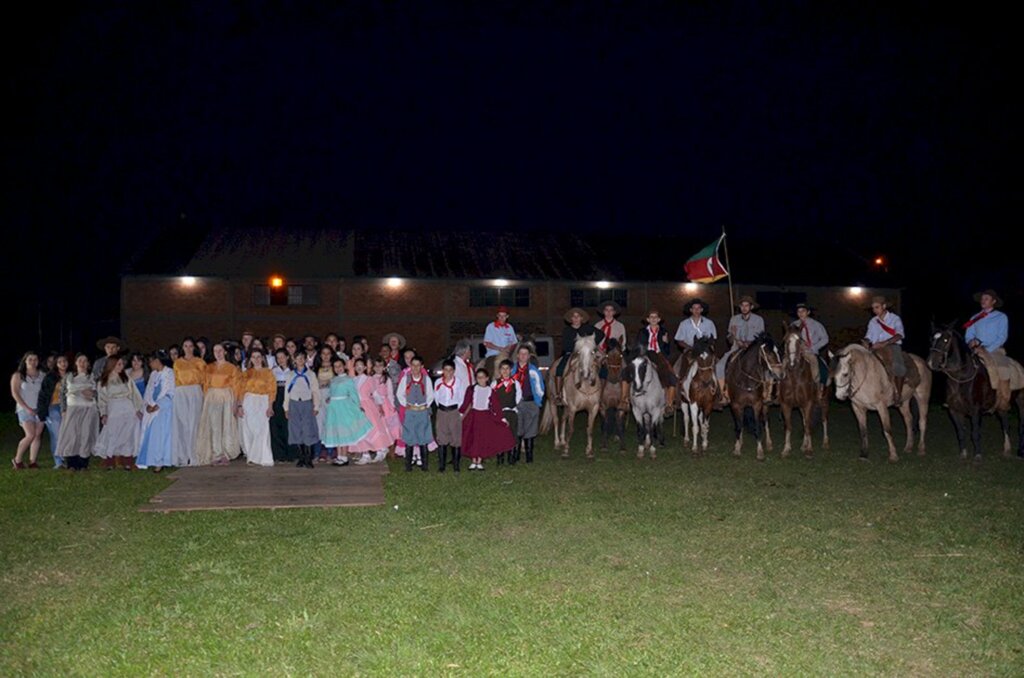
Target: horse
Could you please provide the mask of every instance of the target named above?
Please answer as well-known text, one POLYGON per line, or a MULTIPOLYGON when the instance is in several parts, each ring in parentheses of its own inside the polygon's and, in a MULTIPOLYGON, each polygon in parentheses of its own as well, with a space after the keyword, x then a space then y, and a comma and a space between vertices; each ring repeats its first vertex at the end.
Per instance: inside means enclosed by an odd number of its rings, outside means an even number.
MULTIPOLYGON (((891 423, 888 408, 892 405, 893 389, 892 382, 881 360, 866 347, 858 343, 848 345, 837 352, 834 362, 836 397, 840 400, 850 400, 859 427, 861 444, 860 458, 868 459, 867 412, 873 410, 878 414, 888 446, 890 462, 897 462, 898 458, 891 430, 891 423)), ((903 418, 908 433, 904 452, 909 453, 914 447, 914 431, 911 401, 915 402, 918 408, 918 423, 919 429, 918 456, 924 456, 928 408, 932 379, 923 359, 915 355, 904 352, 905 360, 916 367, 920 380, 916 386, 912 386, 909 379, 904 385, 898 408, 903 418)))
POLYGON ((475 369, 485 369, 492 379, 496 379, 499 367, 502 361, 509 359, 516 347, 514 343, 512 346, 507 346, 501 349, 497 354, 483 358, 476 363, 475 369))
MULTIPOLYGON (((563 448, 562 458, 568 458, 571 438, 574 430, 574 420, 577 412, 584 411, 588 412, 586 458, 593 458, 593 427, 601 402, 601 387, 598 377, 600 359, 595 336, 577 337, 571 357, 571 363, 566 371, 562 391, 564 406, 559 406, 553 397, 549 397, 545 404, 540 427, 540 432, 545 434, 553 428, 555 433, 555 449, 563 448)), ((547 383, 547 393, 554 394, 557 362, 548 370, 547 383)))
POLYGON ((747 424, 757 442, 757 460, 764 460, 765 447, 771 452, 772 444, 766 423, 765 386, 769 380, 779 380, 782 375, 782 363, 777 347, 771 337, 765 331, 755 337, 748 346, 737 352, 727 366, 725 379, 730 396, 730 408, 734 419, 735 443, 733 454, 737 457, 741 455, 743 427, 747 424), (762 445, 762 431, 766 440, 762 445), (747 417, 748 408, 752 415, 747 417))
POLYGON ((687 373, 681 377, 678 391, 680 395, 680 408, 682 413, 684 437, 684 447, 690 439, 690 425, 692 420, 692 455, 696 456, 707 451, 708 445, 709 421, 710 414, 719 396, 719 387, 715 372, 716 358, 712 339, 703 337, 696 340, 692 352, 692 359, 687 373), (698 452, 698 439, 701 447, 698 452))
POLYGON ((608 339, 604 363, 607 370, 607 377, 605 386, 602 392, 600 409, 603 420, 601 450, 607 449, 608 437, 615 437, 619 442, 621 451, 625 450, 625 421, 629 408, 628 392, 623 383, 623 371, 625 367, 625 361, 621 347, 616 339, 608 339))
POLYGON ((781 455, 784 459, 791 452, 792 414, 794 407, 800 410, 803 422, 803 438, 801 450, 807 458, 811 458, 813 451, 811 431, 815 425, 815 419, 820 418, 823 429, 822 447, 829 450, 828 417, 828 392, 820 387, 817 369, 803 356, 802 339, 798 329, 787 325, 782 343, 784 353, 783 370, 778 389, 778 400, 781 407, 784 422, 785 440, 781 455))
MULTIPOLYGON (((1008 421, 1009 405, 1004 409, 996 409, 996 391, 992 388, 988 372, 980 360, 967 346, 962 336, 951 325, 941 330, 933 328, 932 340, 927 364, 930 369, 945 374, 947 383, 946 402, 955 429, 962 459, 967 459, 966 429, 968 419, 975 461, 982 461, 981 442, 981 420, 984 413, 994 413, 1000 424, 1003 435, 1003 456, 1009 456, 1011 451, 1008 421)), ((1016 396, 1011 398, 1011 403, 1015 400, 1018 410, 1018 456, 1024 457, 1024 389, 1016 390, 1016 396)))
POLYGON ((630 362, 630 407, 637 423, 638 441, 637 459, 643 459, 645 449, 649 450, 651 460, 656 458, 656 442, 664 447, 663 423, 665 410, 665 391, 662 387, 654 364, 647 355, 642 347, 640 351, 630 362))

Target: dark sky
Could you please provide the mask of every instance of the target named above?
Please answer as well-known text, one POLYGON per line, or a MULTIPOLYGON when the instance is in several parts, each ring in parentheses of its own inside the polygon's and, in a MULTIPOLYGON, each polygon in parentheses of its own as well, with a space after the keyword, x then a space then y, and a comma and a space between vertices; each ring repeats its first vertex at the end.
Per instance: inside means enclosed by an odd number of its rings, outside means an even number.
MULTIPOLYGON (((778 247, 792 253, 779 265, 794 266, 792 251, 806 243, 824 243, 865 256, 886 251, 900 283, 944 311, 950 295, 994 284, 1021 298, 1021 278, 1013 250, 992 243, 1017 224, 1020 207, 1019 49, 1008 20, 968 6, 949 13, 921 4, 836 9, 821 3, 701 3, 691 8, 672 3, 558 4, 486 3, 454 12, 428 3, 371 3, 337 9, 325 3, 82 3, 69 11, 38 7, 7 23, 4 47, 7 123, 3 126, 4 192, 0 215, 7 227, 25 235, 8 253, 11 279, 30 283, 11 308, 16 319, 9 340, 34 343, 38 314, 65 317, 85 334, 117 326, 118 271, 137 249, 223 225, 337 226, 366 228, 549 229, 635 233, 691 233, 700 246, 728 223, 733 249, 778 247)), ((966 299, 949 314, 971 307, 966 299)))

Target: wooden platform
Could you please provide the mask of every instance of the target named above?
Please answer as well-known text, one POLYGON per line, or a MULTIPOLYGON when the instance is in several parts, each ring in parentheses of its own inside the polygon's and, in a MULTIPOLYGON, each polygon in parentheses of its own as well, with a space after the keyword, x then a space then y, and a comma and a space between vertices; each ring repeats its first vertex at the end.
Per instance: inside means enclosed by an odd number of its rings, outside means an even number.
POLYGON ((375 506, 385 503, 382 479, 389 471, 386 463, 339 467, 318 463, 314 469, 297 468, 292 464, 263 467, 248 465, 243 461, 237 461, 227 466, 188 467, 179 469, 168 476, 174 483, 150 500, 150 504, 139 507, 144 512, 245 509, 273 509, 307 507, 375 506))

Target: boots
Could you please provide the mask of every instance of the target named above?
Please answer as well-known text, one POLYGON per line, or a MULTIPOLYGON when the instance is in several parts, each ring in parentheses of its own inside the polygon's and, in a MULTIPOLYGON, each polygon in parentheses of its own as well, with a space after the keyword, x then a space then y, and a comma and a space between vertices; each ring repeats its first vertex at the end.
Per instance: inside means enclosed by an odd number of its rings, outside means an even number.
POLYGON ((296 467, 300 468, 304 468, 306 465, 306 454, 307 446, 303 445, 298 445, 298 459, 296 463, 296 467))
POLYGON ((461 447, 452 447, 452 464, 454 473, 460 473, 461 451, 461 447))
POLYGON ((533 463, 534 457, 534 438, 524 439, 526 462, 528 464, 533 463))
POLYGON ((443 473, 446 468, 447 455, 448 445, 440 445, 438 452, 439 459, 438 472, 443 473))
POLYGON ((504 465, 505 461, 505 452, 503 452, 498 454, 496 458, 497 460, 497 466, 504 465))
POLYGON ((420 470, 424 472, 428 472, 428 451, 427 446, 423 445, 419 447, 421 456, 420 459, 421 459, 420 470))
POLYGON ((902 392, 905 381, 905 376, 894 376, 895 386, 894 400, 893 402, 894 406, 899 407, 902 400, 902 392))
POLYGON ((405 469, 407 473, 413 470, 413 462, 412 458, 413 454, 413 447, 406 447, 404 456, 405 462, 405 469))
POLYGON ((518 438, 515 446, 509 453, 509 464, 514 465, 518 462, 520 453, 520 446, 522 442, 522 438, 518 438))

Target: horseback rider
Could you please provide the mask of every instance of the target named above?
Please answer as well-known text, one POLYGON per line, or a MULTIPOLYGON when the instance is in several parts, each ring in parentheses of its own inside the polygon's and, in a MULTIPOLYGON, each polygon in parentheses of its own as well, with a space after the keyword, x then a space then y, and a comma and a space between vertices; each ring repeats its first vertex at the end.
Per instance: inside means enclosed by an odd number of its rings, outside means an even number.
POLYGON ((752 312, 759 307, 750 295, 742 295, 738 305, 740 313, 733 316, 729 321, 727 337, 731 343, 730 348, 716 364, 716 374, 720 387, 721 404, 729 404, 729 399, 725 379, 725 373, 728 362, 740 351, 748 347, 759 334, 765 332, 765 324, 763 318, 752 312))
POLYGON ((820 388, 823 392, 828 376, 828 367, 824 360, 819 356, 819 351, 828 345, 829 337, 824 325, 810 316, 813 310, 807 303, 801 302, 796 305, 797 320, 793 322, 791 326, 798 330, 802 340, 802 347, 804 356, 812 366, 812 370, 818 369, 820 388))
POLYGON ((1011 393, 1010 380, 1010 361, 1005 352, 1004 345, 1008 337, 1008 318, 1004 313, 998 310, 1003 304, 1002 300, 993 289, 987 289, 974 295, 974 299, 980 304, 981 310, 963 325, 967 344, 978 356, 987 369, 992 387, 996 390, 996 410, 1004 409, 1008 406, 1011 393))
MULTIPOLYGON (((625 326, 615 318, 621 311, 620 307, 615 301, 608 300, 601 303, 598 308, 603 317, 596 322, 594 326, 597 331, 597 336, 600 340, 597 348, 605 356, 615 343, 621 348, 626 346, 625 337, 625 326)), ((607 365, 602 362, 599 372, 599 376, 601 383, 602 393, 607 382, 608 370, 607 365)))
MULTIPOLYGON (((666 389, 676 385, 678 381, 667 358, 671 346, 670 343, 668 330, 662 326, 661 316, 657 309, 651 309, 648 313, 645 320, 645 326, 639 330, 636 341, 637 345, 645 351, 656 367, 662 387, 666 389)), ((624 381, 624 387, 628 389, 628 384, 624 381)))
POLYGON ((580 337, 594 336, 596 341, 597 330, 594 326, 587 324, 590 315, 582 308, 574 307, 565 313, 564 318, 568 325, 563 329, 562 348, 562 355, 557 365, 555 377, 555 398, 557 403, 563 403, 563 383, 564 375, 574 350, 576 341, 580 337))
POLYGON ((495 356, 502 351, 510 352, 518 342, 514 328, 508 323, 509 313, 507 306, 500 305, 496 313, 496 320, 486 326, 484 337, 484 344, 486 348, 485 357, 495 356))
POLYGON ((685 353, 691 351, 696 340, 700 338, 706 338, 717 339, 717 332, 713 321, 706 317, 709 311, 709 304, 698 298, 693 298, 683 307, 683 315, 687 316, 680 323, 674 338, 681 350, 685 353))
POLYGON ((893 405, 899 407, 902 397, 902 392, 907 373, 906 365, 901 345, 905 336, 903 323, 900 317, 889 309, 889 300, 883 296, 876 296, 872 299, 871 308, 873 315, 868 324, 866 334, 862 342, 876 354, 894 379, 894 392, 893 405))

